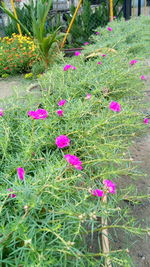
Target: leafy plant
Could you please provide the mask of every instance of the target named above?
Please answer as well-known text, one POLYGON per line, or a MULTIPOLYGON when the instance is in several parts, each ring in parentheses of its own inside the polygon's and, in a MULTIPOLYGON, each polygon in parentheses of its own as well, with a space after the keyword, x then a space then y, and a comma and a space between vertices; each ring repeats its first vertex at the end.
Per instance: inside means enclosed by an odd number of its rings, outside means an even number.
POLYGON ((0 62, 1 60, 0 69, 0 76, 6 76, 9 74, 13 75, 19 73, 25 73, 30 71, 32 67, 32 66, 35 62, 39 62, 41 61, 41 57, 40 57, 38 48, 35 45, 33 41, 30 37, 13 34, 11 38, 7 37, 1 38, 0 41, 0 62))
MULTIPOLYGON (((144 230, 140 224, 132 217, 129 205, 123 206, 124 200, 128 198, 134 205, 141 196, 141 186, 139 192, 132 185, 133 178, 138 178, 140 174, 132 160, 128 149, 133 138, 144 132, 147 127, 143 122, 143 113, 138 109, 143 107, 142 96, 145 89, 144 82, 139 79, 144 70, 141 62, 149 51, 150 42, 148 26, 150 22, 150 16, 130 20, 127 24, 125 21, 111 23, 112 32, 108 32, 106 28, 102 29, 101 36, 94 36, 95 44, 86 48, 85 54, 98 47, 110 47, 114 46, 118 53, 112 53, 108 51, 106 57, 101 56, 85 61, 83 55, 66 59, 65 63, 69 66, 76 66, 76 69, 70 68, 64 72, 64 63, 54 64, 52 68, 40 78, 39 83, 44 90, 37 101, 31 99, 31 95, 15 97, 7 104, 2 116, 1 109, 0 146, 0 166, 1 230, 0 243, 1 247, 0 260, 4 266, 30 266, 75 267, 94 267, 105 266, 104 262, 107 255, 102 252, 100 237, 101 232, 104 227, 101 221, 101 216, 109 220, 108 230, 114 229, 116 237, 119 228, 123 237, 133 234, 140 235, 150 231, 145 226, 144 230), (91 189, 103 189, 103 179, 110 179, 117 183, 117 194, 108 194, 108 203, 103 203, 100 198, 91 194, 91 189), (76 155, 82 162, 83 170, 79 170, 68 164, 63 155, 67 154, 76 155), (137 53, 138 63, 132 66, 128 63, 134 56, 133 50, 129 52, 129 47, 137 46, 137 39, 144 52, 137 53), (56 146, 56 138, 62 134, 67 136, 71 141, 68 147, 60 149, 56 146), (28 113, 33 114, 36 109, 45 109, 48 113, 45 120, 30 118, 28 113), (112 111, 109 107, 111 100, 117 101, 121 106, 121 112, 112 111), (60 99, 67 100, 62 108, 64 115, 60 116, 56 113, 60 99), (17 167, 25 168, 25 180, 20 180, 17 175, 17 167), (125 189, 118 186, 123 177, 127 178, 127 174, 130 179, 130 183, 125 183, 125 189), (126 38, 132 33, 136 38, 126 38), (99 60, 103 61, 101 65, 96 64, 99 60), (90 98, 86 98, 86 94, 91 94, 90 98)), ((109 254, 112 266, 135 266, 129 256, 129 250, 124 238, 124 246, 115 251, 112 242, 112 249, 109 254)), ((110 242, 113 238, 109 232, 110 242)))
MULTIPOLYGON (((33 35, 35 41, 40 51, 40 53, 45 63, 45 65, 46 69, 49 65, 52 58, 59 50, 59 43, 62 39, 63 38, 63 34, 59 34, 59 32, 60 28, 58 28, 52 33, 47 34, 46 31, 45 24, 46 26, 46 21, 52 2, 51 0, 42 0, 36 1, 30 0, 30 4, 31 20, 33 35)), ((26 33, 30 36, 32 35, 31 29, 28 29, 26 25, 22 23, 19 19, 16 19, 12 12, 7 9, 3 6, 2 10, 7 14, 16 22, 21 26, 26 33)))
POLYGON ((35 76, 36 75, 43 73, 45 70, 45 66, 43 61, 39 61, 35 62, 32 66, 32 72, 35 76))
MULTIPOLYGON (((70 31, 71 37, 71 43, 76 46, 76 45, 80 45, 87 41, 92 34, 94 33, 95 29, 99 26, 105 26, 109 20, 109 15, 108 8, 106 5, 106 3, 102 3, 99 7, 94 8, 94 11, 91 7, 91 5, 89 1, 87 0, 83 2, 83 7, 82 5, 81 13, 78 14, 71 29, 71 33, 70 31)), ((74 14, 75 10, 75 8, 76 7, 72 6, 70 15, 66 15, 67 20, 69 25, 70 22, 73 14, 74 14)))
MULTIPOLYGON (((31 17, 31 5, 29 4, 25 4, 25 2, 22 8, 16 7, 16 10, 17 16, 20 22, 24 25, 26 25, 27 30, 28 29, 32 36, 33 36, 32 22, 31 17)), ((9 17, 8 23, 9 24, 5 26, 4 30, 6 35, 10 37, 14 33, 19 34, 17 26, 17 22, 13 19, 9 17)), ((27 34, 25 30, 22 27, 22 33, 23 35, 27 34)), ((35 4, 36 6, 36 3, 35 4)))

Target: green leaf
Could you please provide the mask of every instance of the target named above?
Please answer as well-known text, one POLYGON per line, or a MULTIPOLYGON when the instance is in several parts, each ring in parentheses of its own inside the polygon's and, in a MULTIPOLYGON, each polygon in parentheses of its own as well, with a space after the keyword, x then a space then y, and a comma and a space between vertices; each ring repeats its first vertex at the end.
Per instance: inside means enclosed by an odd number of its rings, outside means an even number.
POLYGON ((5 7, 4 3, 3 2, 3 7, 0 7, 3 11, 5 13, 20 25, 24 30, 27 34, 27 35, 31 36, 31 34, 26 27, 26 26, 23 25, 20 20, 15 17, 13 13, 6 8, 5 7))

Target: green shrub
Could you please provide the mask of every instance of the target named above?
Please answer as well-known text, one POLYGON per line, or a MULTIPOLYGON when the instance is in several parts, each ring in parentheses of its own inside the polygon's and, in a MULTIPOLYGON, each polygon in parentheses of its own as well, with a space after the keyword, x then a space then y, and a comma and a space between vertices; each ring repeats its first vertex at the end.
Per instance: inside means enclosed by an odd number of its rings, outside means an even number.
MULTIPOLYGON (((143 114, 138 110, 142 105, 142 89, 144 85, 139 76, 143 74, 143 66, 140 62, 141 53, 135 56, 140 61, 132 67, 129 63, 135 54, 128 54, 129 42, 127 50, 121 42, 118 48, 118 53, 108 53, 106 57, 100 57, 85 61, 83 55, 65 60, 64 64, 60 63, 54 65, 52 69, 39 79, 41 86, 48 91, 44 91, 37 103, 32 102, 30 96, 26 99, 15 99, 15 103, 4 110, 4 115, 1 119, 1 138, 0 142, 1 150, 0 154, 1 164, 0 168, 1 184, 1 264, 8 266, 51 266, 55 267, 64 266, 92 267, 104 266, 104 260, 106 256, 101 252, 100 235, 102 225, 100 220, 101 216, 109 218, 110 228, 120 228, 124 232, 140 234, 148 231, 137 226, 127 207, 120 209, 121 202, 126 194, 130 197, 134 196, 136 201, 136 190, 132 187, 132 177, 137 178, 138 174, 128 152, 128 148, 133 138, 143 132, 146 126, 143 122, 143 114), (126 189, 117 189, 117 194, 109 194, 107 206, 99 198, 91 195, 90 190, 97 188, 103 189, 103 179, 109 179, 116 182, 124 175, 129 175, 131 179, 131 185, 127 185, 126 189), (83 170, 80 171, 68 166, 63 154, 70 154, 78 156, 83 164, 83 170), (44 120, 35 120, 27 116, 28 111, 38 108, 47 109, 49 116, 44 120), (58 149, 55 144, 55 138, 60 135, 67 135, 71 141, 70 146, 63 149, 58 149), (67 103, 63 106, 64 116, 59 117, 56 112, 59 108, 57 103, 61 99, 66 99, 67 103), (121 112, 115 112, 109 109, 109 105, 112 100, 121 103, 121 112), (18 180, 16 169, 22 166, 25 170, 25 181, 18 180), (77 68, 66 71, 62 70, 67 63, 77 68), (16 198, 10 198, 8 188, 13 188, 16 198), (93 241, 96 245, 96 249, 92 250, 91 248, 93 241), (90 93, 92 98, 86 100, 86 95, 90 93), (102 65, 96 63, 101 59, 102 65)), ((112 266, 132 266, 125 246, 121 252, 113 250, 110 254, 112 266)), ((121 26, 116 22, 111 25, 115 31, 112 39, 119 43, 120 35, 116 35, 122 26, 126 31, 134 25, 134 19, 127 23, 121 21, 121 26)), ((107 29, 103 29, 103 46, 107 47, 108 37, 107 29)), ((143 27, 144 18, 140 18, 136 21, 143 27)), ((101 39, 97 38, 97 48, 101 45, 101 39)), ((88 46, 86 53, 92 52, 92 46, 88 46)))
POLYGON ((2 76, 8 74, 15 75, 13 74, 29 72, 31 69, 34 62, 38 62, 40 59, 39 52, 32 39, 28 37, 12 34, 14 35, 10 38, 6 37, 0 39, 0 62, 1 60, 0 69, 0 76, 2 76))
POLYGON ((41 62, 35 62, 32 66, 32 72, 35 76, 36 75, 43 73, 45 70, 45 66, 43 62, 44 61, 39 61, 41 62))

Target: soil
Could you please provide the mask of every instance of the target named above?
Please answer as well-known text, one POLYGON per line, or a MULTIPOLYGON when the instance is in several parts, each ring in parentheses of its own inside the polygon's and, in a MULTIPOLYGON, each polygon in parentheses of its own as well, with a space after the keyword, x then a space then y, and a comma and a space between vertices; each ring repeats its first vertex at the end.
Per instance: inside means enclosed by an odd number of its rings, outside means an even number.
POLYGON ((24 77, 20 75, 20 76, 11 77, 6 79, 0 78, 0 99, 4 99, 5 97, 9 97, 16 93, 23 94, 25 92, 25 88, 27 88, 27 86, 32 82, 29 80, 27 80, 23 78, 24 77))
MULTIPOLYGON (((34 103, 37 103, 35 102, 39 101, 39 97, 41 94, 41 89, 36 80, 32 79, 33 80, 27 79, 25 79, 23 75, 17 75, 17 76, 6 78, 8 79, 0 78, 0 108, 3 108, 7 106, 11 105, 11 103, 14 103, 15 99, 16 98, 24 96, 30 95, 30 98, 32 98, 34 103)), ((24 99, 25 101, 26 97, 21 99, 20 101, 20 105, 25 104, 24 99)))
MULTIPOLYGON (((145 195, 150 194, 150 129, 149 125, 145 125, 147 128, 147 134, 141 137, 138 137, 134 142, 134 143, 130 149, 133 161, 138 162, 139 167, 146 175, 145 175, 134 182, 139 193, 141 196, 141 191, 145 195)), ((129 235, 127 239, 124 238, 121 231, 118 231, 117 238, 113 237, 113 249, 118 249, 127 248, 128 244, 129 253, 134 263, 133 267, 150 267, 150 234, 140 237, 129 235)), ((21 95, 27 93, 32 93, 26 89, 31 88, 31 81, 26 81, 21 75, 16 77, 7 79, 0 79, 0 100, 7 98, 13 95, 15 90, 16 93, 21 95)), ((132 203, 128 203, 125 205, 130 205, 132 211, 132 215, 137 218, 138 224, 140 224, 142 228, 150 227, 150 200, 146 199, 141 202, 137 205, 132 205, 132 203)), ((130 177, 122 177, 120 184, 118 184, 121 188, 126 187, 127 184, 131 183, 130 177)), ((146 101, 150 103, 150 75, 145 83, 149 89, 145 92, 146 96, 146 101)), ((91 249, 96 252, 96 248, 93 243, 91 249)), ((33 94, 36 94, 39 89, 38 87, 33 94)), ((150 106, 148 112, 150 115, 150 106)), ((96 239, 97 237, 93 238, 96 239)))
MULTIPOLYGON (((139 195, 150 195, 150 125, 145 125, 147 128, 146 134, 135 139, 132 146, 130 149, 131 157, 133 158, 133 162, 138 166, 139 171, 143 173, 144 175, 140 177, 136 180, 132 180, 132 184, 134 184, 139 195)), ((136 236, 129 234, 129 236, 125 238, 122 232, 117 230, 117 236, 113 243, 113 249, 120 249, 127 248, 129 249, 129 253, 132 259, 133 263, 132 267, 150 267, 150 231, 148 234, 141 236, 136 236)), ((143 229, 150 228, 150 198, 144 198, 139 204, 133 205, 133 202, 126 203, 126 205, 130 205, 131 213, 138 223, 137 222, 137 226, 140 225, 143 229)), ((121 181, 117 183, 119 188, 124 188, 131 183, 131 178, 126 176, 122 177, 121 181)), ((146 85, 147 90, 145 92, 145 102, 150 103, 150 74, 147 78, 146 85)), ((143 113, 150 115, 150 105, 143 113)))

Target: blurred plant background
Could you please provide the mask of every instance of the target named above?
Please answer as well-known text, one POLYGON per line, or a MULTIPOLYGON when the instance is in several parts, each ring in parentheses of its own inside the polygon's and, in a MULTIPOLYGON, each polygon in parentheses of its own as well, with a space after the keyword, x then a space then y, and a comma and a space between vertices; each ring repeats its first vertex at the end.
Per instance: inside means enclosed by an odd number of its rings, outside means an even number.
MULTIPOLYGON (((106 25, 109 21, 109 3, 106 1, 100 1, 92 2, 88 0, 84 0, 82 6, 78 13, 72 28, 70 34, 66 47, 74 47, 81 46, 84 42, 88 41, 90 36, 93 34, 95 29, 100 26, 102 27, 106 25)), ((53 9, 52 4, 47 16, 45 24, 46 34, 51 33, 59 27, 62 32, 66 32, 76 7, 73 5, 71 5, 70 10, 62 11, 53 9)), ((33 10, 33 5, 30 0, 29 4, 24 4, 21 9, 18 5, 16 8, 17 15, 20 22, 25 25, 28 30, 31 34, 33 36, 32 18, 31 13, 32 8, 33 10)), ((18 34, 18 30, 16 21, 12 20, 13 19, 9 17, 7 26, 4 27, 5 35, 11 37, 12 33, 18 34)), ((114 16, 119 18, 123 15, 122 12, 119 12, 123 4, 122 0, 119 1, 115 0, 114 5, 114 16)), ((37 10, 37 1, 34 5, 34 10, 37 10)), ((23 28, 21 33, 26 34, 26 32, 23 28)))

